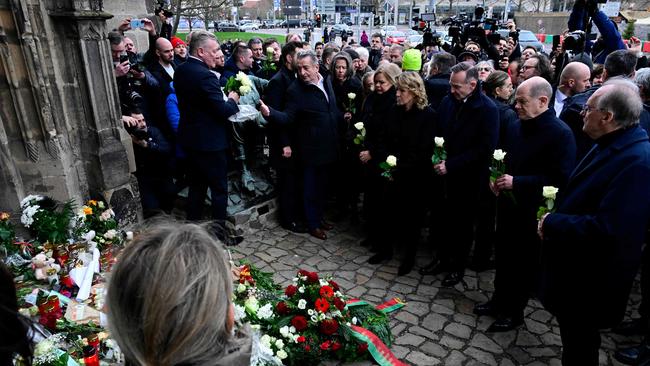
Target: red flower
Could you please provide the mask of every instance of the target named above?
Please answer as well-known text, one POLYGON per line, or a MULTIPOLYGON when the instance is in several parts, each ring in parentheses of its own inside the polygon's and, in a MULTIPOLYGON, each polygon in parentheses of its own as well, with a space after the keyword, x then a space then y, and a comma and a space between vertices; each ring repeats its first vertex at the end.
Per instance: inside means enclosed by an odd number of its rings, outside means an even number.
POLYGON ((330 280, 328 281, 330 285, 334 290, 335 291, 339 291, 339 289, 340 289, 338 284, 332 280, 330 280))
POLYGON ((276 306, 276 312, 277 310, 278 314, 285 315, 289 313, 289 310, 286 304, 287 303, 280 301, 276 306))
POLYGON ((339 298, 337 297, 335 298, 334 299, 334 304, 336 308, 340 311, 343 311, 345 307, 345 302, 339 298))
POLYGON ((291 321, 291 324, 295 327, 297 331, 302 331, 307 328, 308 322, 307 324, 307 319, 303 316, 297 315, 299 316, 294 316, 291 321))
POLYGON ((297 339, 297 342, 300 343, 304 343, 306 340, 307 339, 303 336, 299 336, 297 339))
POLYGON ((298 275, 301 276, 306 276, 309 272, 310 271, 302 270, 302 269, 298 271, 298 275))
POLYGON ((317 273, 313 272, 309 272, 307 275, 307 282, 312 283, 317 283, 319 282, 319 278, 317 273))
POLYGON ((325 350, 324 351, 329 349, 330 347, 330 341, 327 341, 323 342, 320 346, 321 350, 325 350))
POLYGON ((307 343, 304 347, 304 350, 307 352, 309 352, 311 349, 310 345, 308 344, 307 343))
POLYGON ((320 298, 315 301, 315 309, 320 312, 323 313, 327 311, 329 309, 330 305, 327 300, 323 298, 320 298))
POLYGON ((334 296, 334 292, 331 287, 327 286, 322 286, 320 289, 319 293, 321 297, 328 299, 330 299, 334 296))
POLYGON ((289 297, 291 297, 297 292, 298 288, 294 285, 289 285, 285 290, 285 295, 289 297))
POLYGON ((333 319, 326 319, 321 322, 320 326, 320 330, 323 334, 327 335, 331 335, 337 332, 339 325, 337 321, 333 319))
POLYGON ((359 354, 363 354, 363 353, 367 352, 368 348, 368 347, 367 343, 363 343, 358 345, 357 351, 359 354))
POLYGON ((331 348, 332 351, 336 351, 340 349, 341 348, 341 344, 335 341, 332 345, 331 348))

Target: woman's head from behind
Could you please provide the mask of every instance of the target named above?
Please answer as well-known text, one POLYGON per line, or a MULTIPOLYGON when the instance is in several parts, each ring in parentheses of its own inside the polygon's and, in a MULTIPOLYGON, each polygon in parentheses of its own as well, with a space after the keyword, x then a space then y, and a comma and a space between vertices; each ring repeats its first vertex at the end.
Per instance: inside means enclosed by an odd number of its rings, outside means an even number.
POLYGON ((428 101, 423 80, 417 72, 412 71, 402 72, 397 79, 396 88, 397 88, 396 99, 398 105, 402 105, 408 110, 414 106, 419 109, 423 109, 428 105, 428 101))
POLYGON ((121 254, 110 278, 107 298, 109 325, 112 334, 130 361, 142 365, 213 364, 238 346, 232 336, 233 317, 231 301, 232 287, 232 276, 221 245, 200 226, 192 224, 160 224, 142 232, 121 254))
POLYGON ((491 97, 496 98, 503 100, 508 100, 513 92, 513 86, 510 78, 508 74, 502 71, 493 71, 482 84, 483 90, 487 95, 491 97))
POLYGON ((382 94, 386 92, 396 85, 397 78, 402 72, 400 68, 397 65, 390 63, 379 65, 374 74, 375 92, 379 94, 382 94))

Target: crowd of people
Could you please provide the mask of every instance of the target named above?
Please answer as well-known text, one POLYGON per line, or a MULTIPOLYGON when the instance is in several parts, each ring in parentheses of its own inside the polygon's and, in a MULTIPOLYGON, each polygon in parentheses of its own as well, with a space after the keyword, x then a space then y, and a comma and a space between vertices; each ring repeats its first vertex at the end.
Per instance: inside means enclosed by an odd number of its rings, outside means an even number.
MULTIPOLYGON (((558 320, 563 342, 563 365, 598 365, 599 329, 615 327, 649 333, 650 295, 645 285, 641 319, 620 327, 632 284, 643 258, 642 253, 650 211, 650 144, 647 131, 650 126, 650 72, 635 40, 626 46, 615 27, 601 12, 583 1, 576 1, 569 26, 578 30, 585 11, 600 29, 603 38, 578 54, 558 46, 549 56, 533 48, 522 48, 515 38, 479 37, 463 39, 450 47, 389 45, 379 32, 359 46, 353 39, 304 42, 299 34, 288 34, 282 42, 273 38, 221 44, 212 32, 194 31, 184 39, 159 37, 153 22, 144 19, 143 29, 149 33, 150 49, 140 54, 123 34, 131 26, 128 18, 109 36, 124 123, 133 140, 142 205, 147 214, 171 210, 177 193, 188 185, 187 220, 203 220, 206 191, 210 188, 211 218, 222 228, 227 218, 228 166, 237 163, 232 136, 241 122, 242 104, 251 103, 257 112, 247 117, 261 132, 275 174, 280 223, 285 229, 325 240, 333 224, 324 217, 329 208, 335 221, 345 220, 364 225, 370 264, 382 265, 398 252, 401 259, 398 276, 412 272, 423 227, 428 229, 428 243, 435 254, 429 264, 419 269, 420 275, 444 275, 441 286, 454 286, 462 281, 467 267, 479 272, 496 267, 495 291, 489 302, 475 306, 476 315, 495 317, 487 332, 506 332, 522 325, 528 298, 534 293, 558 320), (258 97, 251 100, 234 91, 223 93, 226 82, 241 71, 250 77, 258 97), (544 204, 543 187, 557 187, 557 201, 549 212, 537 213, 544 204), (495 149, 505 152, 505 171, 491 177, 495 149), (431 160, 443 147, 444 158, 431 160)), ((140 364, 195 364, 207 357, 224 358, 222 364, 244 364, 246 346, 241 337, 231 338, 232 320, 224 316, 232 307, 227 296, 215 297, 215 303, 188 304, 185 312, 203 313, 209 306, 218 317, 182 330, 194 334, 220 334, 219 348, 208 336, 191 343, 195 357, 182 358, 148 344, 157 334, 141 335, 128 327, 149 320, 137 311, 150 306, 132 294, 163 292, 172 295, 173 288, 152 286, 166 278, 201 281, 185 270, 205 266, 222 269, 224 260, 204 232, 191 225, 180 228, 164 227, 146 235, 125 251, 111 283, 110 308, 114 334, 127 354, 140 364), (178 266, 168 263, 199 249, 206 255, 178 266), (154 261, 145 270, 140 260, 154 261)), ((634 365, 650 357, 650 347, 646 341, 639 347, 619 351, 616 358, 634 365)), ((215 274, 214 287, 196 295, 202 299, 231 291, 225 270, 215 274)), ((237 244, 242 238, 222 229, 215 234, 227 245, 237 244)), ((164 344, 185 344, 181 330, 175 328, 164 344)))

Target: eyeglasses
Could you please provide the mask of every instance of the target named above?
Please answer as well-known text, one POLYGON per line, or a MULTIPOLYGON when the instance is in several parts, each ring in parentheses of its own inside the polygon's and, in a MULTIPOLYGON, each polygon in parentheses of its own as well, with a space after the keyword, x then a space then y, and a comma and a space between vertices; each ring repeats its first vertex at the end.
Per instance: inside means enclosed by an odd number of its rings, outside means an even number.
POLYGON ((604 109, 598 108, 593 107, 586 104, 585 104, 582 109, 582 113, 586 113, 598 110, 599 111, 605 111, 604 109))
POLYGON ((522 66, 521 69, 522 70, 524 71, 532 68, 535 68, 535 66, 528 65, 526 66, 522 66))
POLYGON ((481 72, 491 72, 492 70, 490 68, 486 67, 485 67, 478 68, 478 71, 481 72))

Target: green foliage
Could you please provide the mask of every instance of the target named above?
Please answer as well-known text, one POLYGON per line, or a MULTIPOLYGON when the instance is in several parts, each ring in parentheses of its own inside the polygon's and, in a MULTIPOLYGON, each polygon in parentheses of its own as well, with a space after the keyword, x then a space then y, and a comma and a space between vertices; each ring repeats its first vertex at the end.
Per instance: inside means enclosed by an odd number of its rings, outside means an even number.
POLYGON ((388 316, 384 313, 369 305, 362 305, 350 306, 349 309, 351 317, 356 317, 361 325, 379 337, 388 347, 392 344, 393 338, 390 327, 388 316))
POLYGON ((19 248, 20 247, 14 244, 15 240, 15 234, 14 227, 9 218, 10 217, 8 213, 0 212, 0 247, 4 247, 8 254, 12 254, 18 251, 19 248))
POLYGON ((627 40, 634 36, 635 28, 635 20, 632 20, 628 22, 626 27, 622 35, 622 38, 627 40))
POLYGON ((66 243, 70 237, 70 222, 73 216, 74 205, 72 201, 61 204, 46 197, 41 203, 41 210, 34 214, 34 222, 30 228, 36 236, 37 240, 43 243, 48 242, 57 244, 66 243))

